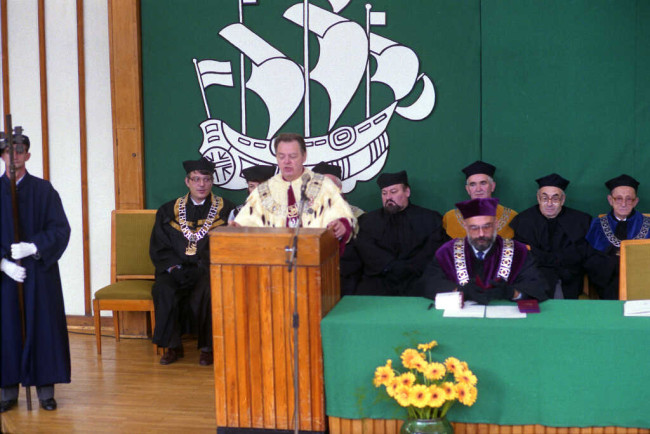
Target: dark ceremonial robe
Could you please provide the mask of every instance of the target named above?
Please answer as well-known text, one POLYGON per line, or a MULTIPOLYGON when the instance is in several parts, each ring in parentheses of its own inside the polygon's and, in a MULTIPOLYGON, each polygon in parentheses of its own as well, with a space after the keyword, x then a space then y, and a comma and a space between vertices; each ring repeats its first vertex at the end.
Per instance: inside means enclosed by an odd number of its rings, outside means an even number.
POLYGON ((441 215, 437 212, 410 204, 403 210, 392 215, 382 208, 363 214, 359 221, 359 232, 348 257, 348 248, 344 253, 342 263, 346 264, 348 272, 356 271, 358 280, 357 284, 347 282, 345 291, 360 295, 394 295, 415 296, 420 295, 416 290, 415 283, 439 246, 447 239, 442 226, 441 215), (357 267, 349 264, 356 261, 357 267), (355 260, 352 255, 358 255, 355 260))
MULTIPOLYGON (((26 173, 17 186, 17 198, 19 215, 20 241, 34 243, 38 250, 37 258, 31 256, 21 259, 21 265, 26 268, 26 278, 23 284, 26 316, 26 341, 23 349, 17 289, 17 282, 1 272, 0 302, 0 388, 19 384, 39 386, 60 383, 69 383, 71 379, 70 353, 61 281, 57 262, 67 247, 70 235, 70 228, 59 195, 49 182, 26 173)), ((10 179, 3 175, 0 179, 0 202, 1 206, 0 227, 0 256, 15 262, 11 257, 11 245, 14 241, 10 179)))
MULTIPOLYGON (((641 239, 650 238, 650 218, 634 210, 625 221, 620 221, 613 215, 613 211, 602 217, 594 218, 586 236, 587 241, 595 249, 602 252, 594 271, 594 280, 601 298, 606 299, 618 299, 619 271, 619 263, 620 241, 627 239, 641 239)), ((592 272, 588 276, 592 279, 592 272)))
MULTIPOLYGON (((461 285, 462 269, 459 269, 458 264, 467 271, 467 279, 475 280, 477 284, 488 291, 492 288, 491 282, 499 279, 505 240, 498 235, 494 243, 482 261, 476 258, 473 251, 466 238, 449 241, 437 250, 433 259, 425 269, 420 282, 421 290, 424 296, 433 299, 438 292, 451 292, 461 285), (462 251, 464 255, 464 261, 456 260, 454 247, 457 240, 462 240, 462 251)), ((530 255, 525 245, 512 239, 514 251, 507 279, 501 278, 523 294, 523 298, 532 298, 543 301, 549 298, 550 289, 546 281, 537 268, 533 255, 530 255)))
POLYGON ((565 298, 576 299, 582 291, 585 272, 584 265, 591 255, 592 250, 585 238, 592 218, 586 213, 564 206, 557 217, 550 219, 545 217, 539 210, 539 206, 535 205, 517 215, 509 225, 515 230, 514 239, 530 246, 538 268, 547 280, 549 287, 555 288, 557 281, 561 280, 562 290, 565 298))
MULTIPOLYGON (((185 254, 189 243, 182 232, 179 220, 179 209, 180 197, 164 204, 158 209, 150 243, 150 256, 156 269, 155 276, 156 280, 152 290, 156 320, 153 342, 162 347, 169 347, 170 341, 174 335, 180 336, 181 332, 196 332, 198 336, 198 347, 211 346, 211 330, 209 260, 209 238, 207 234, 197 242, 197 253, 193 255, 185 254), (184 278, 180 281, 166 270, 179 264, 184 278)), ((186 219, 189 228, 194 232, 203 225, 211 207, 212 195, 208 196, 202 205, 195 206, 187 194, 186 219)), ((217 197, 217 213, 210 229, 226 224, 228 215, 235 205, 228 200, 217 197)))

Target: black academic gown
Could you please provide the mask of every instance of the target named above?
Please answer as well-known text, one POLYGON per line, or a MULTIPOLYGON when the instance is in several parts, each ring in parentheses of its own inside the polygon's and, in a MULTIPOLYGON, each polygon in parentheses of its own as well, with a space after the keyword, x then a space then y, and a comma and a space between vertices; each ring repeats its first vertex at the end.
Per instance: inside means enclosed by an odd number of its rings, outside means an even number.
POLYGON ((442 226, 441 214, 434 211, 410 204, 403 210, 395 214, 388 213, 382 208, 362 215, 359 220, 359 233, 351 248, 347 247, 342 260, 344 273, 342 277, 345 292, 360 295, 392 295, 419 296, 415 283, 419 278, 426 264, 430 261, 438 247, 447 239, 442 226), (355 272, 358 280, 355 285, 349 281, 354 278, 355 272))
MULTIPOLYGON (((187 255, 188 240, 183 236, 178 219, 178 198, 163 205, 158 209, 150 243, 150 256, 156 269, 156 278, 152 291, 154 302, 156 321, 153 342, 163 348, 180 346, 180 335, 185 332, 198 333, 198 348, 211 346, 211 320, 209 262, 209 237, 207 233, 197 244, 197 254, 187 255), (180 264, 181 269, 168 273, 167 269, 180 264)), ((211 197, 207 197, 203 205, 195 206, 189 198, 186 209, 186 218, 189 228, 193 230, 203 224, 211 205, 211 197)), ((226 199, 219 198, 218 212, 210 229, 227 224, 228 215, 235 205, 226 199)))
POLYGON ((565 298, 572 299, 577 299, 583 288, 583 281, 585 273, 585 263, 593 253, 589 244, 585 238, 591 222, 591 217, 586 213, 564 206, 558 216, 552 219, 547 219, 540 211, 536 205, 515 216, 510 225, 515 232, 514 239, 530 246, 531 252, 535 258, 538 267, 546 279, 551 288, 555 288, 557 281, 561 280, 562 290, 565 298))
MULTIPOLYGON (((31 256, 21 259, 21 265, 26 268, 26 278, 23 284, 26 317, 26 339, 24 349, 22 343, 20 317, 16 282, 1 272, 0 302, 0 387, 14 386, 20 383, 27 386, 40 386, 58 383, 69 383, 71 379, 70 353, 61 280, 57 262, 67 247, 70 235, 70 228, 59 195, 49 182, 33 176, 27 173, 17 185, 17 196, 20 225, 20 241, 34 243, 38 250, 38 259, 31 256)), ((11 259, 11 245, 14 241, 10 182, 6 175, 0 178, 0 200, 1 204, 0 229, 0 257, 11 259)))

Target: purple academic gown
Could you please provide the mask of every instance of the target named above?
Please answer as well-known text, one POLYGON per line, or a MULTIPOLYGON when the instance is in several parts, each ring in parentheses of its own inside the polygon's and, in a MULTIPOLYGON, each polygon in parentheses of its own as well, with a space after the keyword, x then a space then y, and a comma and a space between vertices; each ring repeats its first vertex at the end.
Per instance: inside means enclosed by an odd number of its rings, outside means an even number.
MULTIPOLYGON (((535 261, 524 244, 514 241, 514 253, 507 283, 522 293, 524 298, 534 298, 542 301, 548 299, 550 290, 547 283, 535 265, 535 261)), ((452 291, 459 286, 459 281, 454 260, 454 246, 455 240, 450 240, 438 249, 433 260, 426 268, 420 282, 424 295, 429 298, 435 298, 435 293, 452 291)), ((489 291, 492 286, 490 282, 497 280, 503 248, 503 239, 499 235, 481 265, 476 258, 466 238, 463 238, 465 261, 469 278, 475 280, 478 285, 489 291)))
MULTIPOLYGON (((69 241, 70 229, 59 195, 49 182, 33 176, 27 173, 17 185, 17 194, 21 241, 33 243, 38 247, 39 259, 32 256, 21 259, 21 265, 26 268, 26 278, 23 284, 26 316, 26 341, 23 349, 16 281, 1 272, 0 301, 0 387, 14 386, 20 383, 27 386, 39 386, 60 383, 69 383, 71 379, 70 355, 63 296, 59 271, 57 262, 65 250, 69 241)), ((14 241, 13 218, 10 181, 5 175, 0 180, 0 256, 11 260, 11 245, 14 241)))

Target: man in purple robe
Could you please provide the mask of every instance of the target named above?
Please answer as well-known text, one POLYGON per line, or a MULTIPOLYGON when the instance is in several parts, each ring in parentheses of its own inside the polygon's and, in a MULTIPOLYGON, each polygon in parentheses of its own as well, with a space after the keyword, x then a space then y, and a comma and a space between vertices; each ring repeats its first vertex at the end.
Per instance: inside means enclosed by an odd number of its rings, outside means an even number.
POLYGON ((543 301, 549 298, 550 289, 546 281, 535 266, 534 258, 522 243, 497 235, 496 218, 498 200, 494 198, 478 198, 455 204, 463 216, 466 237, 450 240, 437 250, 433 259, 423 273, 420 283, 424 296, 434 299, 438 292, 462 291, 465 299, 487 304, 493 300, 514 300, 532 298, 543 301))
POLYGON ((17 406, 19 385, 36 386, 41 408, 54 411, 58 406, 54 398, 54 383, 71 383, 70 353, 61 281, 57 262, 65 250, 69 241, 70 229, 59 195, 49 182, 31 175, 26 171, 25 164, 29 159, 29 137, 20 135, 14 149, 14 161, 20 235, 20 242, 15 242, 9 169, 10 154, 7 146, 0 148, 0 152, 5 164, 5 174, 0 179, 0 258, 2 272, 0 276, 0 383, 1 390, 0 414, 17 406), (22 329, 17 286, 18 282, 23 284, 26 329, 25 344, 22 340, 22 329))

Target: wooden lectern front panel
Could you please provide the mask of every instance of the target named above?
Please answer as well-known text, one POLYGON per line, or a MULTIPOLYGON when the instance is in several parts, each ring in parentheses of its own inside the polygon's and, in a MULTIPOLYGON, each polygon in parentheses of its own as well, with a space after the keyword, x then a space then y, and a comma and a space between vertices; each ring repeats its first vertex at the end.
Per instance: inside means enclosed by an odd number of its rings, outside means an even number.
MULTIPOLYGON (((211 270, 215 383, 216 426, 279 429, 293 429, 294 398, 293 375, 293 356, 294 352, 292 319, 294 307, 294 273, 288 273, 286 265, 258 265, 255 259, 247 259, 249 264, 225 264, 212 261, 211 270)), ((299 322, 299 413, 301 430, 324 431, 326 427, 320 321, 340 298, 338 266, 338 251, 334 249, 321 263, 296 267, 299 322)), ((321 256, 321 252, 312 253, 312 258, 321 256)))

